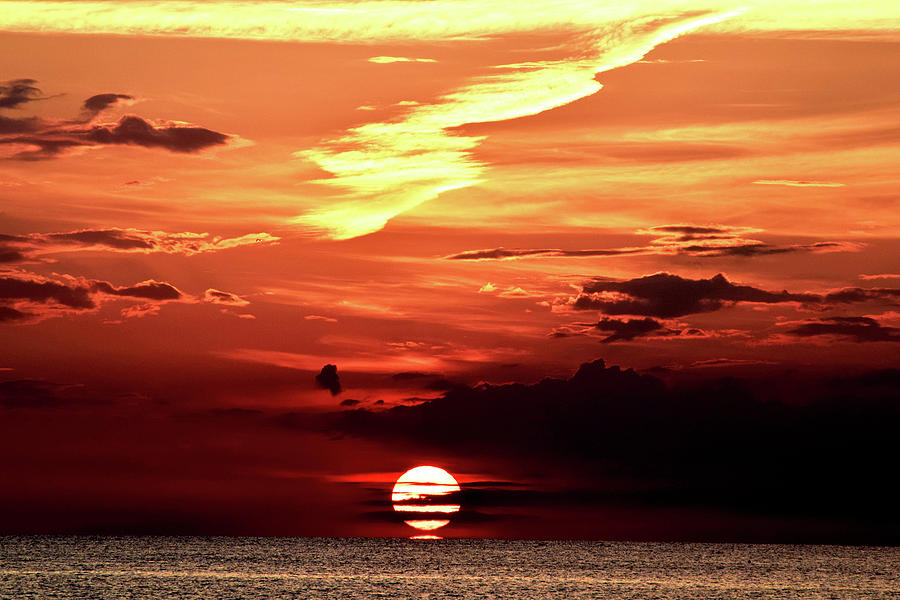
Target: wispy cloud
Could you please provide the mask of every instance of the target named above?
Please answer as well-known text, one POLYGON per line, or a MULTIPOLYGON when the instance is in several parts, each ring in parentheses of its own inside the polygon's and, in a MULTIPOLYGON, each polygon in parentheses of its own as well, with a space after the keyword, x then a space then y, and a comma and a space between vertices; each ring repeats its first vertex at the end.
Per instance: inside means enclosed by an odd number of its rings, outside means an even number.
POLYGON ((656 46, 700 27, 734 16, 736 12, 717 12, 708 14, 654 19, 645 18, 615 22, 603 21, 573 45, 571 59, 500 65, 493 74, 480 77, 467 86, 442 96, 436 103, 414 107, 407 113, 391 120, 363 125, 317 148, 297 153, 335 176, 316 182, 337 190, 327 206, 298 217, 297 222, 318 231, 323 236, 344 239, 372 233, 384 227, 388 220, 447 191, 478 183, 485 167, 470 154, 483 138, 454 134, 450 130, 467 124, 502 121, 536 114, 568 104, 597 92, 602 87, 595 79, 595 74, 636 62, 656 46))
POLYGON ((757 180, 752 182, 753 184, 762 185, 776 185, 792 187, 823 187, 827 188, 844 187, 845 184, 836 182, 818 181, 794 180, 757 180))
POLYGON ((699 257, 750 257, 802 252, 822 253, 835 252, 853 252, 861 250, 863 246, 857 242, 837 241, 823 241, 805 244, 775 245, 748 237, 763 230, 749 227, 734 227, 718 225, 666 225, 637 230, 638 234, 657 236, 649 245, 623 248, 591 249, 525 248, 510 249, 504 248, 483 249, 464 251, 445 257, 449 260, 496 260, 530 258, 569 258, 610 257, 636 255, 685 255, 699 257))
POLYGON ((412 58, 406 57, 384 56, 376 56, 368 59, 369 62, 380 64, 401 63, 407 63, 411 62, 420 63, 433 63, 438 62, 434 59, 426 58, 412 58))

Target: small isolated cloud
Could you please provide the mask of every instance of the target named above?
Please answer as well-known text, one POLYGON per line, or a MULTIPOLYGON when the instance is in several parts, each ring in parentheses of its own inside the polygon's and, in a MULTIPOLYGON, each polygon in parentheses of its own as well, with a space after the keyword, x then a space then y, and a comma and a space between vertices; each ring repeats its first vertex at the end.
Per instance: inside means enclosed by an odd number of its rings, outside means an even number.
POLYGON ((496 291, 497 287, 495 286, 490 282, 489 282, 484 285, 478 290, 478 293, 489 293, 495 291, 496 291))
POLYGON ((825 319, 806 322, 788 331, 789 334, 800 337, 831 336, 842 338, 857 342, 900 342, 900 328, 886 326, 871 317, 833 317, 825 319))
POLYGON ((325 322, 334 323, 338 322, 338 319, 333 318, 325 316, 312 314, 304 316, 304 320, 317 321, 321 321, 325 322))
POLYGON ((792 187, 824 187, 828 188, 843 187, 847 184, 835 182, 819 181, 797 180, 756 180, 751 183, 759 185, 776 185, 792 187))
POLYGON ((437 62, 435 59, 423 58, 397 57, 391 56, 376 56, 368 59, 368 61, 376 64, 405 63, 413 62, 424 63, 433 63, 437 62))
POLYGON ((205 291, 202 298, 203 302, 229 306, 240 307, 249 305, 250 302, 232 293, 218 290, 210 288, 205 291))
POLYGON ((317 386, 330 392, 333 397, 340 394, 342 390, 340 380, 337 371, 337 366, 332 364, 326 364, 315 378, 317 386))
POLYGON ((348 407, 352 407, 357 406, 361 403, 359 400, 351 399, 345 399, 340 402, 340 406, 348 407))

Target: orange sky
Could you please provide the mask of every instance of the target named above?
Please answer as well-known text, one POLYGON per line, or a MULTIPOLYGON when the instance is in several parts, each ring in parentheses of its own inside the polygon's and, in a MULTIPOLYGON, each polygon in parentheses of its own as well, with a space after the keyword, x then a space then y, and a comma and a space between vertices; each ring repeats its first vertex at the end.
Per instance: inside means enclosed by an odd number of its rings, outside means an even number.
MULTIPOLYGON (((9 511, 63 492, 87 507, 104 486, 123 522, 138 512, 135 489, 160 484, 164 503, 176 503, 183 492, 241 503, 224 479, 196 477, 225 461, 230 476, 272 485, 252 506, 323 506, 350 494, 327 478, 348 473, 402 471, 424 460, 501 480, 527 476, 500 459, 488 466, 438 449, 407 451, 374 439, 331 440, 317 431, 260 433, 256 418, 360 409, 374 412, 443 396, 449 387, 568 378, 581 363, 596 359, 675 379, 792 369, 818 372, 896 368, 900 325, 900 108, 900 11, 894 3, 675 1, 627 3, 538 2, 528 8, 509 2, 3 2, 0 6, 0 378, 15 432, 2 446, 32 467, 10 468, 4 476, 18 491, 1 499, 9 511), (73 448, 68 464, 53 462, 49 448, 28 459, 22 446, 46 416, 56 444, 73 448), (342 389, 336 396, 314 386, 314 376, 328 363, 337 365, 342 389), (145 465, 132 477, 111 455, 145 465), (140 442, 114 431, 120 421, 140 442), (21 409, 40 396, 48 405, 21 409)), ((389 525, 299 519, 289 532, 398 534, 389 525)), ((80 508, 59 515, 57 529, 76 528, 80 508)), ((627 536, 607 521, 597 529, 627 536)))

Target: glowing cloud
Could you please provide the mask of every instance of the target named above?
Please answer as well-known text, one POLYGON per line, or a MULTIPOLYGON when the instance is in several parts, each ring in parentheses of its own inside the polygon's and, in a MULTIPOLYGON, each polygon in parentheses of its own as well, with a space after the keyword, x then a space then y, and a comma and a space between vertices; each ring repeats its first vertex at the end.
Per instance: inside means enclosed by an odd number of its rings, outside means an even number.
POLYGON ((438 62, 436 60, 427 58, 412 58, 404 57, 382 56, 376 56, 368 59, 369 62, 380 64, 387 64, 401 62, 409 62, 432 63, 438 62))
POLYGON ((826 187, 830 188, 839 187, 844 187, 846 184, 834 182, 813 181, 791 180, 757 180, 752 182, 753 184, 762 185, 778 185, 792 187, 826 187))

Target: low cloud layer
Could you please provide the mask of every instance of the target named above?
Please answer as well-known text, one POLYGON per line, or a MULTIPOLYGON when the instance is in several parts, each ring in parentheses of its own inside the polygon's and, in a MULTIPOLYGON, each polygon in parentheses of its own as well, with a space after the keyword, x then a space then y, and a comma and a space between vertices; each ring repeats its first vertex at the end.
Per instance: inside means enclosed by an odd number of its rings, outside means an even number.
MULTIPOLYGON (((874 536, 898 536, 900 530, 884 531, 885 518, 895 510, 884 474, 891 471, 893 429, 899 415, 895 399, 900 392, 900 372, 895 370, 856 375, 836 373, 825 377, 788 371, 756 380, 713 377, 669 387, 659 379, 595 362, 582 365, 569 380, 547 379, 533 385, 511 384, 455 388, 439 398, 383 410, 357 408, 318 417, 297 414, 284 417, 280 423, 288 428, 311 428, 378 441, 395 446, 403 444, 486 460, 502 457, 527 464, 529 472, 544 470, 555 475, 571 472, 585 493, 579 502, 596 508, 616 506, 714 510, 730 515, 795 515, 832 523, 852 523, 874 536)), ((533 505, 532 500, 512 493, 499 506, 533 505)))

